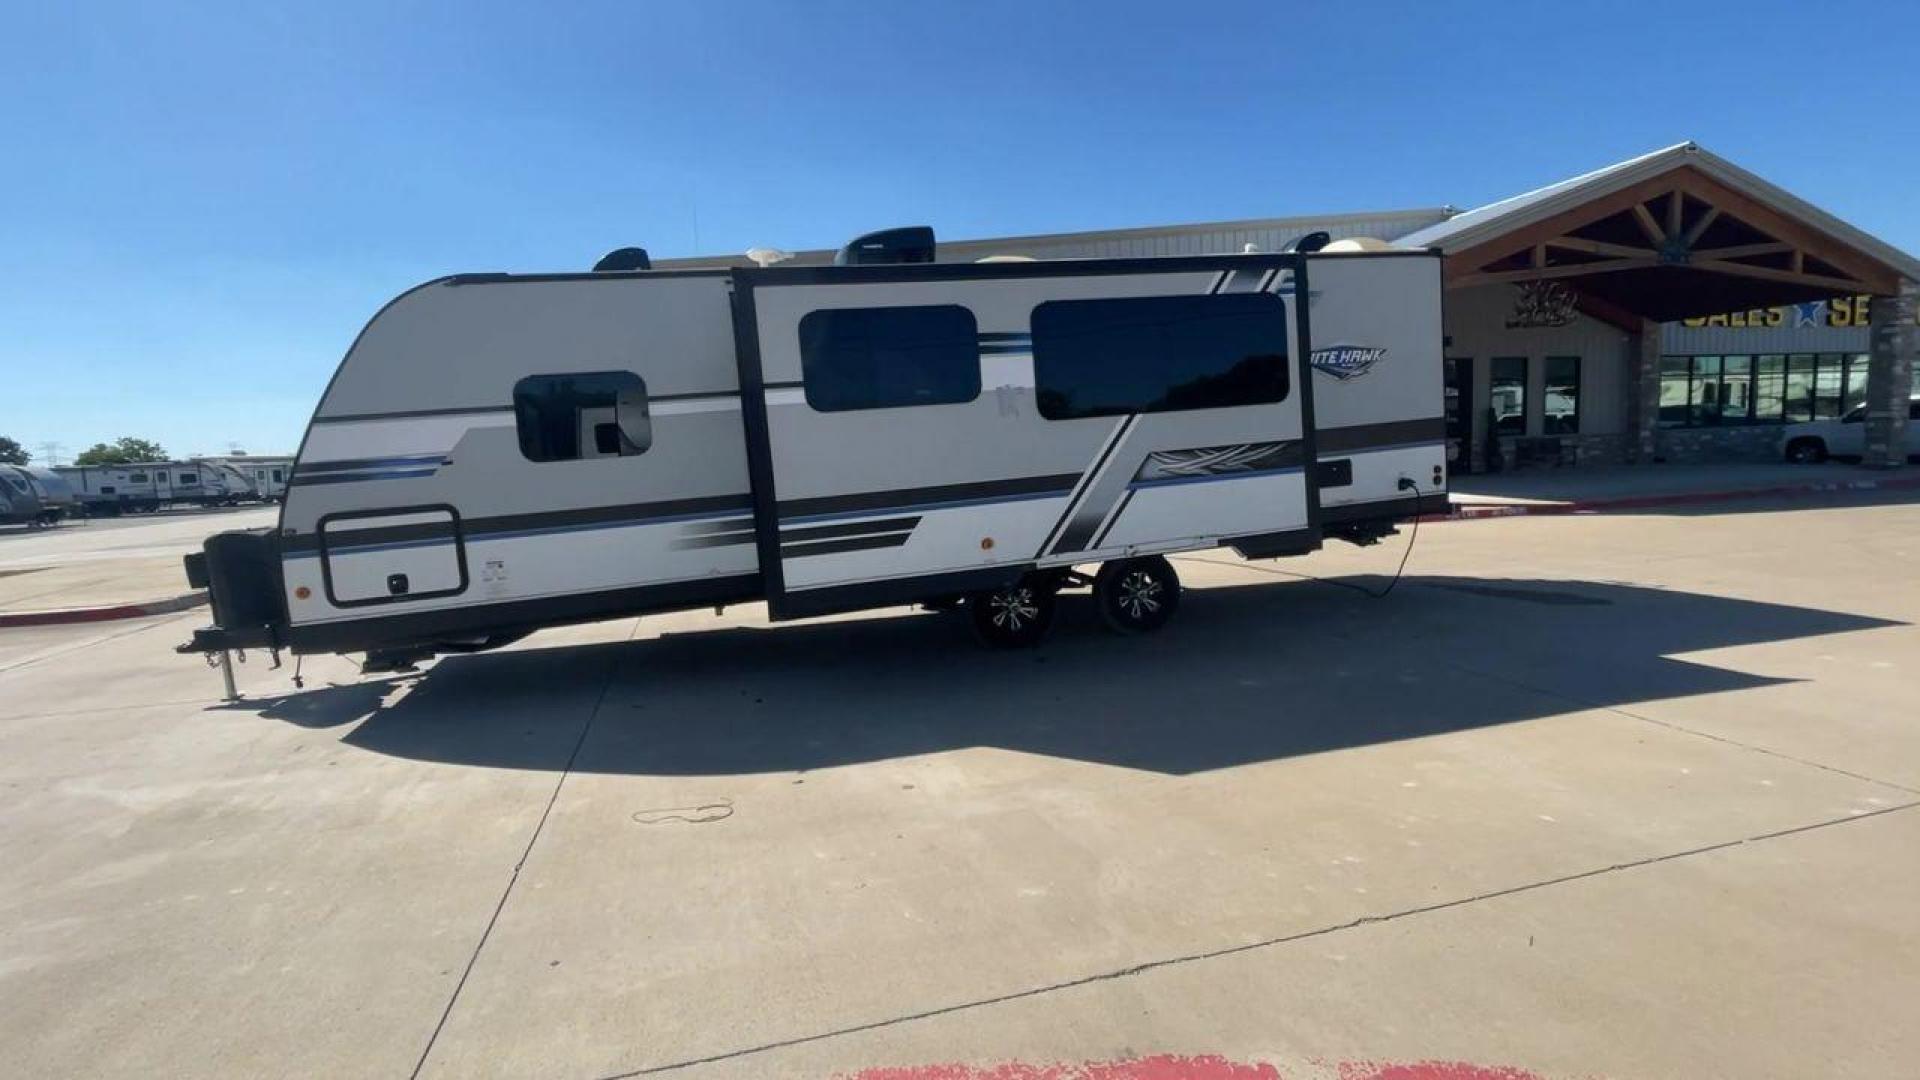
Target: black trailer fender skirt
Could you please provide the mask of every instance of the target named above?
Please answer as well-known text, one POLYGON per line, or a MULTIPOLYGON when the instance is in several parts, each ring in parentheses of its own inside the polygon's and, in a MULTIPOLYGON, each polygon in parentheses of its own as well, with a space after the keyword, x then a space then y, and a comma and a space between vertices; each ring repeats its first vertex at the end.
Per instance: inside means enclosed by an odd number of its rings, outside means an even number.
POLYGON ((554 626, 763 600, 762 577, 756 573, 478 605, 468 604, 440 609, 318 623, 296 624, 286 629, 286 643, 295 653, 356 652, 374 648, 431 643, 448 639, 467 639, 492 633, 525 631, 554 626))
POLYGON ((1371 520, 1381 520, 1389 523, 1403 521, 1422 516, 1449 513, 1451 509, 1448 493, 1440 492, 1340 505, 1322 505, 1321 521, 1329 525, 1371 520))

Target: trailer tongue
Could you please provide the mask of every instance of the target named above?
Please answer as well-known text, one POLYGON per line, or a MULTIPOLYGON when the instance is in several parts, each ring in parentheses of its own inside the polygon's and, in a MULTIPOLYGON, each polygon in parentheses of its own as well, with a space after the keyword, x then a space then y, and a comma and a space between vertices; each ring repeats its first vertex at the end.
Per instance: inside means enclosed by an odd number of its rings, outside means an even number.
POLYGON ((1108 625, 1128 633, 1158 628, 1178 606, 1179 582, 1165 553, 1228 546, 1253 559, 1309 552, 1329 534, 1366 543, 1444 497, 1438 258, 1427 253, 1297 254, 969 264, 932 263, 931 235, 863 237, 835 267, 456 276, 421 285, 389 303, 361 332, 320 402, 293 465, 276 529, 215 535, 188 563, 189 578, 211 590, 213 619, 181 651, 367 652, 369 669, 399 668, 436 653, 487 648, 546 625, 764 600, 774 620, 890 605, 964 606, 987 643, 1015 647, 1040 640, 1060 589, 1091 586, 1108 625))

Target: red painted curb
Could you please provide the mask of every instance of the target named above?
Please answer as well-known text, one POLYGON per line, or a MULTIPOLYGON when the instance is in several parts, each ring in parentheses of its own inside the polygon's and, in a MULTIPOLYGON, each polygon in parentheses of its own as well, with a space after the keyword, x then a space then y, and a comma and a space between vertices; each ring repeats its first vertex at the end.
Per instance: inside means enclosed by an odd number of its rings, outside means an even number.
POLYGON ((72 624, 123 619, 170 613, 186 610, 207 603, 209 595, 202 591, 161 600, 132 604, 123 604, 94 607, 6 613, 0 611, 0 628, 72 624))
POLYGON ((1753 498, 1786 497, 1866 491, 1920 488, 1920 475, 1886 479, 1814 483, 1757 488, 1694 492, 1544 504, 1455 504, 1450 513, 1421 516, 1421 521, 1476 520, 1506 517, 1560 515, 1628 510, 1692 504, 1707 504, 1753 498))

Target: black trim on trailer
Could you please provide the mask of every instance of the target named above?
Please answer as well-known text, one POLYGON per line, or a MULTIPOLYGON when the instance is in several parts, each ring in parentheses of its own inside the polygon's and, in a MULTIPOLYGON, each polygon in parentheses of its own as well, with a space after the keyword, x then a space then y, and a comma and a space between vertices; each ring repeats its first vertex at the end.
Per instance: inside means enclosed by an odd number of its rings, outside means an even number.
POLYGON ((1323 522, 1330 524, 1343 524, 1373 519, 1388 521, 1399 521, 1430 514, 1445 514, 1451 511, 1450 499, 1446 491, 1412 496, 1402 496, 1390 499, 1361 502, 1327 507, 1323 514, 1323 522))
POLYGON ((1255 559, 1286 557, 1308 554, 1320 548, 1322 539, 1320 530, 1316 527, 1236 537, 1225 540, 1218 546, 1232 547, 1242 558, 1255 559))
POLYGON ((806 589, 786 597, 787 618, 808 617, 850 611, 918 603, 933 597, 948 596, 1001 588, 1018 580, 1034 568, 1032 563, 1013 563, 993 567, 903 578, 861 582, 847 585, 806 589))
POLYGON ((692 400, 700 400, 737 397, 741 393, 737 390, 719 390, 712 391, 649 395, 648 400, 649 405, 654 404, 692 400))
POLYGON ((789 559, 862 550, 904 546, 911 534, 911 530, 899 532, 783 545, 781 549, 782 557, 789 559))
POLYGON ((433 417, 455 415, 474 415, 513 411, 514 407, 509 404, 394 411, 375 413, 346 414, 313 418, 308 425, 398 419, 433 417))
MULTIPOLYGON (((468 539, 478 539, 505 533, 556 531, 596 526, 618 526, 692 515, 737 512, 750 509, 751 497, 744 494, 527 513, 463 520, 463 535, 468 539)), ((356 532, 354 543, 337 545, 344 547, 362 547, 435 538, 438 534, 432 525, 402 525, 356 532)), ((316 534, 283 537, 283 551, 290 554, 319 550, 316 534)), ((368 515, 381 516, 407 512, 407 508, 369 511, 368 515)))
POLYGON ((1130 485, 1123 493, 1118 503, 1105 523, 1087 545, 1088 550, 1098 550, 1108 534, 1118 522, 1129 504, 1136 493, 1136 489, 1130 485))
POLYGON ((903 510, 949 502, 992 501, 1038 495, 1067 494, 1082 474, 1072 473, 859 493, 785 501, 778 504, 779 517, 789 519, 895 509, 903 510))
POLYGON ((776 503, 767 405, 752 275, 728 271, 732 276, 731 300, 733 329, 749 475, 757 559, 770 619, 777 620, 788 617, 784 601, 785 583, 780 559, 779 510, 776 503))
MULTIPOLYGON (((1103 448, 1091 466, 1081 476, 1085 479, 1084 487, 1076 480, 1072 498, 1039 550, 1038 556, 1060 553, 1067 550, 1080 550, 1082 545, 1077 541, 1072 548, 1068 549, 1068 536, 1073 530, 1073 523, 1080 509, 1084 506, 1099 478, 1100 474, 1119 447, 1131 434, 1141 414, 1133 413, 1124 416, 1110 440, 1103 448)), ((1092 522, 1092 529, 1098 529, 1099 519, 1092 522)))
MULTIPOLYGON (((1315 391, 1312 377, 1310 316, 1311 296, 1307 256, 1300 255, 1294 269, 1292 304, 1296 320, 1298 384, 1302 390, 1299 405, 1302 435, 1300 440, 1302 460, 1306 462, 1316 461, 1320 450, 1315 417, 1315 391)), ((1307 507, 1307 528, 1313 548, 1318 546, 1323 535, 1319 486, 1314 476, 1309 473, 1303 486, 1307 507)))
POLYGON ((781 540, 783 544, 812 540, 893 531, 911 531, 922 519, 918 516, 866 520, 855 522, 801 527, 781 530, 781 540))
POLYGON ((1349 426, 1329 429, 1320 432, 1320 451, 1338 453, 1375 447, 1432 442, 1444 442, 1446 435, 1444 417, 1434 417, 1421 419, 1349 426))
POLYGON ((739 268, 722 267, 621 271, 576 271, 533 273, 477 272, 456 274, 439 280, 451 286, 503 283, 513 284, 570 281, 606 281, 727 276, 739 268))
MULTIPOLYGON (((532 629, 621 617, 701 608, 757 600, 761 597, 761 575, 751 574, 539 598, 473 606, 463 606, 361 619, 293 625, 286 630, 286 642, 296 653, 347 652, 390 645, 429 644, 453 634, 465 639, 491 632, 532 629)), ((224 647, 208 638, 211 648, 224 647)))
POLYGON ((322 473, 346 471, 382 470, 436 466, 447 462, 445 453, 434 453, 355 459, 339 459, 308 464, 295 470, 295 474, 308 476, 322 473))
MULTIPOLYGON (((312 418, 310 424, 325 424, 462 415, 481 415, 513 412, 515 407, 509 404, 410 410, 400 410, 388 412, 347 414, 312 418)), ((668 394, 649 394, 649 404, 734 397, 740 395, 738 390, 728 389, 668 394)), ((306 468, 314 468, 323 463, 316 463, 306 468)))
MULTIPOLYGON (((733 269, 737 281, 747 276, 767 285, 792 285, 826 283, 867 284, 900 281, 923 281, 1105 276, 1149 272, 1179 273, 1199 271, 1279 269, 1304 267, 1306 257, 1295 253, 1262 253, 1049 260, 997 263, 940 263, 750 268, 733 269)), ((1432 257, 1428 252, 1406 252, 1421 257, 1432 257)))

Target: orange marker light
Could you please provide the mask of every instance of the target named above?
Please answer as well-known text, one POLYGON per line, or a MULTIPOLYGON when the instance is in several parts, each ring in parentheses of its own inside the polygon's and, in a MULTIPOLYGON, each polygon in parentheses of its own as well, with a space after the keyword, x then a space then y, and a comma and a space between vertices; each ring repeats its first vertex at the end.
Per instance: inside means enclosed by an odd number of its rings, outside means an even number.
POLYGON ((305 600, 311 596, 311 591, 309 587, 303 585, 295 588, 294 593, 296 599, 305 600))
POLYGON ((994 540, 990 537, 986 537, 981 539, 980 546, 982 550, 991 550, 994 546, 994 540))

